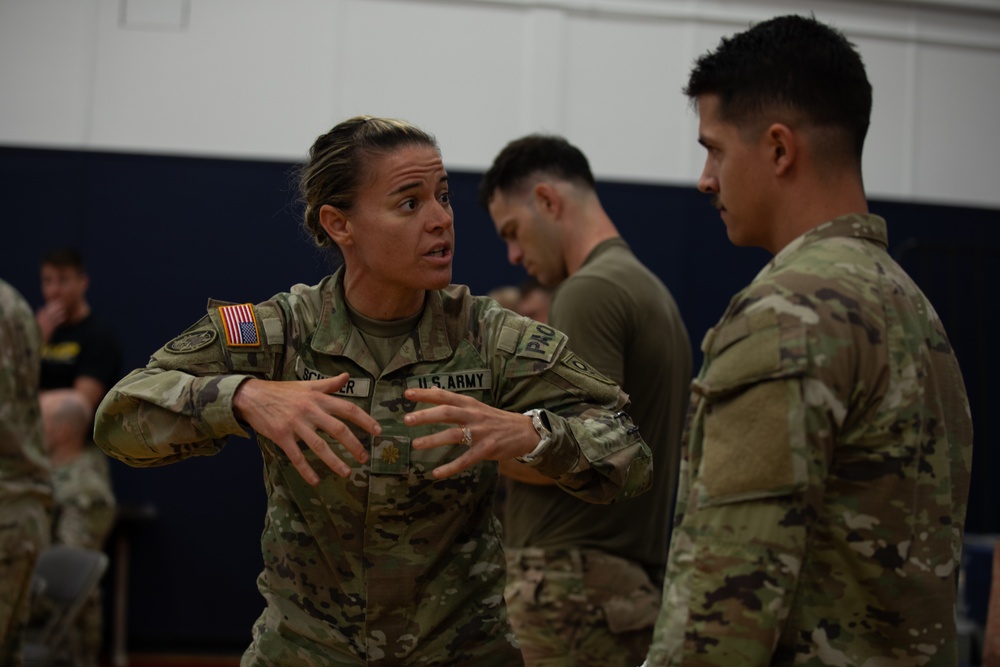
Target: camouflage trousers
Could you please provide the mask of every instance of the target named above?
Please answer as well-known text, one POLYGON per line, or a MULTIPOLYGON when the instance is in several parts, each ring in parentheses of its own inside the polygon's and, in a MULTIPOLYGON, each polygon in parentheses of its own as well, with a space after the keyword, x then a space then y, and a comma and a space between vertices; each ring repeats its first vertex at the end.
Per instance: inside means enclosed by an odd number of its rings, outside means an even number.
POLYGON ((645 570, 637 563, 595 550, 545 550, 528 548, 507 550, 508 579, 505 594, 509 617, 521 645, 526 667, 636 667, 643 662, 652 639, 653 628, 660 609, 661 587, 651 581, 645 570))
POLYGON ((0 507, 0 583, 0 666, 17 666, 22 664, 22 646, 30 612, 34 568, 40 553, 48 544, 49 519, 46 507, 42 503, 23 502, 0 507))

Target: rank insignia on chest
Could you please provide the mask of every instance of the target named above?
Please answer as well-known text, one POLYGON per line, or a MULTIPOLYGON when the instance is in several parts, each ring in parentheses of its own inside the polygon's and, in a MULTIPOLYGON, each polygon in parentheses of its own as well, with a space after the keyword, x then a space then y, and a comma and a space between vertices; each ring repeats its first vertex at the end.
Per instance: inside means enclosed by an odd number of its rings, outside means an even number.
POLYGON ((222 321, 228 346, 232 347, 251 346, 256 346, 260 345, 259 331, 252 303, 224 306, 218 308, 222 321))
POLYGON ((401 436, 387 436, 383 435, 375 438, 373 444, 370 461, 370 469, 372 474, 379 475, 395 475, 404 476, 408 474, 410 461, 410 438, 401 436))
POLYGON ((399 450, 394 445, 387 445, 382 450, 381 457, 383 462, 390 465, 394 464, 399 460, 400 454, 399 450))

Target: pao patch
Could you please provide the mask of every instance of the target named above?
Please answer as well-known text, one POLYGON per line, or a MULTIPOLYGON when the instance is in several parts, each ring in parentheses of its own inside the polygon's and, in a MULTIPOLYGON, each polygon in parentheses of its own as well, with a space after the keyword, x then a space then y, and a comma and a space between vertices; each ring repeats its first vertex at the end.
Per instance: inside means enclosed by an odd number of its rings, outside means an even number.
POLYGON ((565 337, 553 328, 541 323, 532 321, 526 329, 516 354, 520 357, 535 359, 548 363, 552 361, 556 352, 559 348, 559 344, 565 337))
POLYGON ((212 329, 181 334, 170 341, 164 347, 164 349, 175 354, 183 354, 193 352, 204 348, 213 343, 217 338, 217 333, 212 329))

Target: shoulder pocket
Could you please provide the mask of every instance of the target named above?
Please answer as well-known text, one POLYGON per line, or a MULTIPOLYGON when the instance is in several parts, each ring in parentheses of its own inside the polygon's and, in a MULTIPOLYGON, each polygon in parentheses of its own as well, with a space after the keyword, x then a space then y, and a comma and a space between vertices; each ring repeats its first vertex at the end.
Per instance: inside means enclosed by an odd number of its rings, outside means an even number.
POLYGON ((710 335, 706 341, 709 362, 701 376, 692 383, 692 390, 699 398, 695 427, 701 431, 702 446, 699 467, 699 502, 702 506, 786 494, 807 484, 805 418, 801 379, 804 372, 805 329, 801 322, 791 319, 781 321, 772 310, 741 317, 710 335))

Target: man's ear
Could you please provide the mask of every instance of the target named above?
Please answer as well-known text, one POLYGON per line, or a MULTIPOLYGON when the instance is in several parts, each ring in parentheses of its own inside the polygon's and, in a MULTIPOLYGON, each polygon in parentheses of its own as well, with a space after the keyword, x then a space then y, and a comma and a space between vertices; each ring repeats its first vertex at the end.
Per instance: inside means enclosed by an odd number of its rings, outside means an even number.
POLYGON ((781 176, 787 174, 798 158, 799 144, 800 139, 799 135, 786 125, 782 123, 774 123, 767 130, 765 137, 766 146, 774 168, 775 175, 781 176))
POLYGON ((340 209, 328 204, 321 206, 319 213, 319 220, 320 224, 334 243, 342 247, 350 244, 352 240, 352 228, 346 214, 340 209))
POLYGON ((551 183, 541 182, 535 185, 533 189, 533 195, 536 208, 540 211, 544 212, 554 219, 558 219, 561 215, 564 205, 563 196, 551 183))

